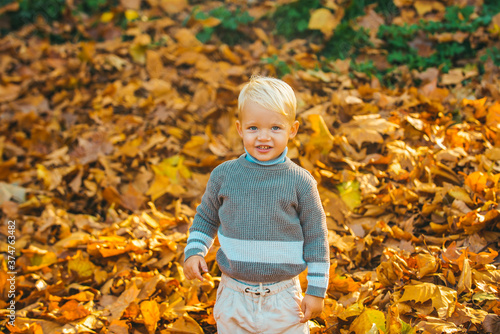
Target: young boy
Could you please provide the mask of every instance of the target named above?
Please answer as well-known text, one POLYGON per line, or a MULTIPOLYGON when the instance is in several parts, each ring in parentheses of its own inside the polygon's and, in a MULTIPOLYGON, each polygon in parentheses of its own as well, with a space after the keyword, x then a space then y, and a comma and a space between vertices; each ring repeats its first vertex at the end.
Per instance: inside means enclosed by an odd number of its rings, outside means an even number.
POLYGON ((252 77, 240 93, 238 101, 239 119, 235 122, 238 132, 242 139, 246 153, 234 160, 225 162, 213 170, 193 222, 185 251, 184 273, 187 279, 202 278, 201 271, 208 272, 208 267, 204 259, 217 233, 220 245, 217 255, 217 262, 222 273, 221 282, 218 288, 214 314, 219 334, 258 333, 310 333, 306 321, 321 314, 328 281, 329 261, 329 250, 325 216, 315 180, 309 172, 295 164, 286 156, 288 140, 297 134, 299 123, 295 120, 296 98, 292 88, 282 80, 266 77, 252 77), (298 275, 307 268, 308 287, 303 298, 298 275))

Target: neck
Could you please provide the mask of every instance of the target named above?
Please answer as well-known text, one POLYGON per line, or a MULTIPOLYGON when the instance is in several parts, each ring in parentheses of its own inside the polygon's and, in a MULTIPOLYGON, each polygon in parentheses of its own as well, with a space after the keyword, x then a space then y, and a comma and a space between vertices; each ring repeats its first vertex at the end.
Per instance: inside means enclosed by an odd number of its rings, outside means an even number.
POLYGON ((284 151, 277 157, 274 159, 267 161, 262 161, 255 158, 251 155, 250 155, 246 149, 245 147, 245 150, 246 154, 245 159, 251 162, 256 163, 260 165, 268 166, 277 164, 285 162, 288 150, 287 146, 284 151))

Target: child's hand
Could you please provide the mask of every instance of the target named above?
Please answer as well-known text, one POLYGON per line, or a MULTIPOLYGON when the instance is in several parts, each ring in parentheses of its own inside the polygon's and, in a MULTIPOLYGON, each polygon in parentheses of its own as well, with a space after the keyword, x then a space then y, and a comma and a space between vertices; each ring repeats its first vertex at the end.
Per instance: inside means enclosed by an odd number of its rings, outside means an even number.
POLYGON ((304 314, 304 316, 300 322, 304 323, 313 318, 318 317, 322 313, 324 305, 324 299, 322 298, 306 294, 302 301, 301 306, 302 311, 304 314))
POLYGON ((208 272, 208 268, 205 260, 203 257, 196 255, 190 257, 185 261, 184 266, 184 273, 187 279, 191 280, 192 279, 197 278, 201 281, 203 281, 204 280, 201 273, 201 269, 204 273, 208 272))

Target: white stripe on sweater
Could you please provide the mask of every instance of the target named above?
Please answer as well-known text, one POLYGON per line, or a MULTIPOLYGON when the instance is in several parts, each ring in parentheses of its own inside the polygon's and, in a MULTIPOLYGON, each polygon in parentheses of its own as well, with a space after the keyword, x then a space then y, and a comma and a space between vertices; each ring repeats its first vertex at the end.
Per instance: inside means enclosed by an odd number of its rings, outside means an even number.
POLYGON ((194 249, 200 249, 202 250, 204 255, 208 254, 208 249, 210 248, 214 241, 214 240, 207 235, 201 232, 195 231, 189 234, 187 245, 184 251, 186 252, 187 250, 194 249), (200 240, 204 242, 202 242, 198 241, 200 240))
POLYGON ((322 288, 327 287, 329 282, 328 277, 322 277, 310 276, 308 275, 307 277, 308 285, 313 286, 320 287, 322 288))
POLYGON ((221 248, 224 253, 229 260, 234 261, 257 263, 284 264, 293 264, 300 265, 305 264, 303 257, 303 241, 294 241, 290 242, 282 241, 244 240, 230 238, 223 236, 219 230, 218 235, 221 248))
POLYGON ((329 271, 330 264, 329 263, 319 262, 312 262, 308 263, 308 273, 328 273, 329 271))

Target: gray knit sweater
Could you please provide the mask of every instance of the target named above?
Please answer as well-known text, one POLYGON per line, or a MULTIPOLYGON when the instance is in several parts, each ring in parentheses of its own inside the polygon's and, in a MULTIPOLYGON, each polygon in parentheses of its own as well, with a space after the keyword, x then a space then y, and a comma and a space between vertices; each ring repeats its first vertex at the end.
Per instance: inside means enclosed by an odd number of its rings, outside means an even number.
POLYGON ((268 166, 263 166, 247 161, 244 154, 237 159, 225 162, 213 170, 193 222, 185 251, 185 259, 195 255, 205 256, 217 235, 221 246, 217 254, 217 260, 219 267, 223 273, 233 278, 247 281, 269 283, 290 279, 308 268, 308 287, 305 293, 324 298, 328 284, 329 262, 329 249, 327 238, 326 221, 316 182, 310 173, 287 158, 284 163, 268 166))

